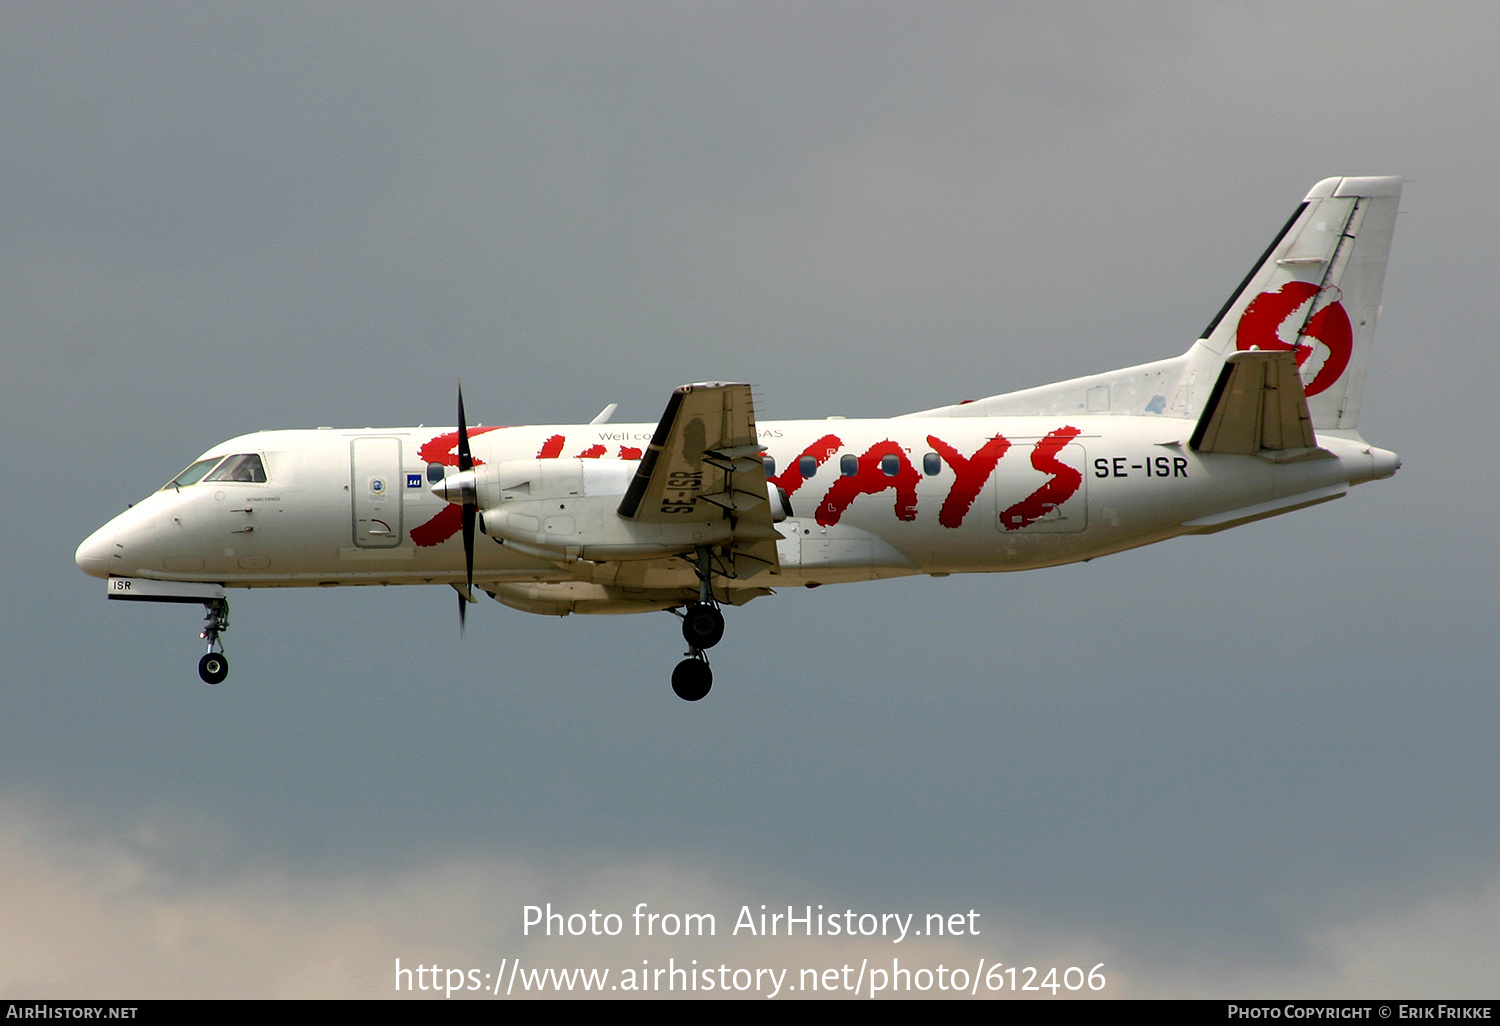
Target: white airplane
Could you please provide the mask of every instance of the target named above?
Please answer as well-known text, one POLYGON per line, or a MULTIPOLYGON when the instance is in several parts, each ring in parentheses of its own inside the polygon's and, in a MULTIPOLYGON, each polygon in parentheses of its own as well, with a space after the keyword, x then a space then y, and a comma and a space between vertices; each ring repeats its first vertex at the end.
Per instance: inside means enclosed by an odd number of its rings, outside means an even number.
POLYGON ((911 575, 1024 570, 1085 560, 1187 534, 1210 533, 1339 498, 1353 485, 1391 476, 1401 464, 1394 453, 1368 445, 1355 430, 1401 186, 1398 177, 1350 177, 1318 183, 1189 351, 1176 358, 888 419, 757 422, 750 385, 706 382, 675 389, 658 424, 611 425, 612 405, 585 426, 466 427, 461 392, 455 429, 285 430, 244 435, 213 447, 165 486, 96 530, 76 551, 79 568, 106 581, 110 599, 202 603, 207 611, 200 676, 216 685, 229 671, 220 636, 229 624, 225 588, 438 584, 457 589, 461 622, 477 588, 507 606, 538 614, 678 612, 689 651, 671 675, 674 692, 690 702, 704 697, 713 682, 706 654, 725 630, 721 607, 792 588, 911 575))

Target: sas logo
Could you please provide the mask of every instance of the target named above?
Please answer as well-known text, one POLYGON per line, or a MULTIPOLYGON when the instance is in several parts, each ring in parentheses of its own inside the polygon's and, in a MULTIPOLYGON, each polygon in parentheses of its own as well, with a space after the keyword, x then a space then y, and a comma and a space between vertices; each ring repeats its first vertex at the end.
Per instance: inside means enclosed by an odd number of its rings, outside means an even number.
POLYGON ((408 489, 419 489, 422 485, 422 475, 419 473, 408 473, 406 476, 406 485, 408 489))

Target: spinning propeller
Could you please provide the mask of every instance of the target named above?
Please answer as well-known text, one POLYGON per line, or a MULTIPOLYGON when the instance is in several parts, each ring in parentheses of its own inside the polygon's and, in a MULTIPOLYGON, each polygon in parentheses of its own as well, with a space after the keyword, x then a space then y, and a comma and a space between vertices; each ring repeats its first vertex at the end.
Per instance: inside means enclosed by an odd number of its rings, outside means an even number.
POLYGON ((460 629, 462 634, 466 624, 466 607, 472 599, 475 530, 478 508, 477 490, 474 469, 474 462, 470 446, 460 381, 458 393, 457 424, 458 441, 457 446, 458 472, 445 477, 434 486, 433 492, 448 502, 460 506, 462 521, 462 534, 465 562, 465 588, 459 594, 460 629))
MULTIPOLYGON (((462 530, 466 572, 466 593, 460 596, 460 625, 462 634, 466 623, 466 607, 472 596, 475 529, 477 510, 477 491, 470 480, 467 484, 465 500, 462 506, 462 530)), ((474 466, 469 443, 460 381, 458 393, 458 464, 460 473, 472 472, 474 466)))

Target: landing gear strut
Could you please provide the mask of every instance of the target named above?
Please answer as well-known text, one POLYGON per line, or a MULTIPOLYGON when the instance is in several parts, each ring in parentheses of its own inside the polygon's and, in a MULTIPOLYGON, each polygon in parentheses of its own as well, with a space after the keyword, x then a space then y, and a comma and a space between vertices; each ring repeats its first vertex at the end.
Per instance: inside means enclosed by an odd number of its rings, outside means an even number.
POLYGON ((211 685, 217 685, 227 678, 229 666, 219 635, 229 627, 227 601, 222 598, 203 602, 206 610, 204 631, 199 635, 207 644, 206 654, 199 660, 198 671, 202 680, 211 685))
POLYGON ((715 646, 722 638, 725 627, 724 618, 713 595, 711 586, 712 574, 711 550, 706 546, 696 549, 697 562, 695 568, 699 581, 699 599, 688 604, 683 615, 682 634, 690 649, 688 656, 675 667, 672 676, 673 692, 686 701, 698 701, 707 695, 712 686, 712 673, 704 650, 715 646))

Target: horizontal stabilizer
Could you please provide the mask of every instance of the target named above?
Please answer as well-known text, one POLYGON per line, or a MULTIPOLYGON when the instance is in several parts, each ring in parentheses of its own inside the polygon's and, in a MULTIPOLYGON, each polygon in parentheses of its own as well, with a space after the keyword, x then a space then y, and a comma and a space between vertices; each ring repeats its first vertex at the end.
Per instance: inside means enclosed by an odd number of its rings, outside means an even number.
POLYGON ((1194 534, 1209 534, 1301 509, 1339 498, 1347 493, 1348 484, 1336 484, 1287 497, 1271 500, 1235 510, 1215 514, 1183 522, 1182 526, 1194 534))
POLYGON ((1306 397, 1292 350, 1268 351, 1253 350, 1232 354, 1225 362, 1188 445, 1198 452, 1247 455, 1301 449, 1310 450, 1318 446, 1306 397))

